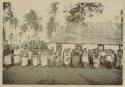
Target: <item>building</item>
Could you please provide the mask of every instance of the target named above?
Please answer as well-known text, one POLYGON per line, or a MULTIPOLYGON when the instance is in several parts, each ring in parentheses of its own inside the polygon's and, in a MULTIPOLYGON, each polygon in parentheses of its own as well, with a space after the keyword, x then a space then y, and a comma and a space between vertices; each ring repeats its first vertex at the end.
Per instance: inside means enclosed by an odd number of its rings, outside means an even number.
POLYGON ((55 51, 61 50, 62 52, 65 48, 69 48, 74 49, 74 48, 80 46, 78 47, 91 49, 95 48, 104 49, 113 49, 115 50, 122 49, 123 41, 123 30, 121 24, 119 23, 106 22, 100 23, 100 22, 98 23, 90 23, 82 24, 70 23, 65 27, 57 31, 55 35, 53 37, 51 41, 48 45, 49 49, 53 43, 53 47, 57 50, 55 51))

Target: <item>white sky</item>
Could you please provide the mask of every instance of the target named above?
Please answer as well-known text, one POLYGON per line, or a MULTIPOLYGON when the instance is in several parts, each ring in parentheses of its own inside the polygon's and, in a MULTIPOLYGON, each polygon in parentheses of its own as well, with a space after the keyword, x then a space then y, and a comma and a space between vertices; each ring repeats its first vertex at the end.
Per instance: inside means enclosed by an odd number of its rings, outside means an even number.
MULTIPOLYGON (((6 1, 11 1, 12 5, 12 8, 16 17, 18 18, 19 22, 19 24, 22 24, 24 19, 23 18, 24 14, 28 13, 31 9, 34 9, 41 18, 42 16, 42 21, 43 29, 46 30, 46 24, 49 18, 49 14, 47 10, 48 9, 51 7, 49 6, 52 1, 59 1, 59 7, 57 16, 57 20, 60 25, 64 25, 65 21, 65 17, 64 16, 65 14, 63 13, 64 7, 70 8, 72 3, 74 6, 74 4, 80 1, 87 1, 85 0, 3 0, 6 1)), ((102 0, 98 0, 99 2, 101 1, 104 5, 104 13, 101 15, 96 16, 87 20, 88 21, 93 22, 97 21, 95 22, 105 22, 109 21, 116 22, 116 19, 113 18, 118 15, 120 10, 121 10, 122 7, 123 9, 123 3, 118 0, 116 1, 118 2, 113 2, 117 0, 113 0, 110 3, 110 0, 107 1, 109 2, 103 2, 102 0)), ((89 0, 90 2, 95 0, 89 0)))
MULTIPOLYGON (((68 7, 69 8, 68 6, 72 6, 70 5, 71 3, 74 4, 79 1, 85 1, 83 0, 11 0, 12 2, 12 7, 14 11, 16 17, 21 21, 23 20, 23 18, 24 14, 28 13, 30 9, 35 9, 33 10, 37 11, 38 15, 41 17, 42 17, 43 20, 42 21, 44 25, 47 21, 47 20, 49 17, 47 9, 51 8, 49 7, 51 6, 49 6, 52 1, 59 1, 59 9, 58 9, 59 11, 57 15, 57 21, 61 22, 59 23, 63 22, 64 18, 64 14, 62 12, 64 9, 64 7, 68 7)), ((103 2, 104 6, 104 13, 101 15, 96 16, 90 19, 90 21, 100 21, 98 22, 102 21, 103 22, 107 21, 111 20, 109 21, 114 21, 114 17, 118 15, 119 14, 119 10, 124 6, 122 4, 124 3, 116 2, 103 2)), ((120 0, 116 0, 118 1, 120 0)))

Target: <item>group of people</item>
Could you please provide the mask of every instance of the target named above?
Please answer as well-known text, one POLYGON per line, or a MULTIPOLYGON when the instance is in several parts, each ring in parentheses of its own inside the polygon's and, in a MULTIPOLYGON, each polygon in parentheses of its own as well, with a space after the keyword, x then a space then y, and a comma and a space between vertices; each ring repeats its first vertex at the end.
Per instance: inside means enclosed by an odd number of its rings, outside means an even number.
POLYGON ((121 70, 122 66, 123 54, 122 52, 124 51, 120 50, 115 50, 115 51, 111 49, 107 49, 103 50, 95 49, 90 50, 86 48, 82 49, 80 48, 76 48, 71 50, 70 48, 66 49, 65 49, 63 53, 63 61, 65 66, 69 66, 70 65, 74 67, 76 67, 80 66, 86 68, 90 67, 95 68, 104 67, 109 68, 109 69, 114 67, 115 68, 120 68, 121 70))
POLYGON ((4 53, 3 62, 5 66, 15 65, 28 66, 39 66, 37 65, 44 66, 56 66, 61 67, 59 66, 70 67, 82 67, 86 68, 90 67, 95 68, 103 67, 101 66, 108 68, 117 67, 115 68, 120 67, 120 68, 122 67, 122 63, 123 55, 122 50, 117 50, 107 49, 103 50, 95 49, 90 50, 86 48, 82 49, 78 47, 78 48, 73 49, 69 48, 65 49, 61 53, 57 51, 58 52, 55 52, 53 47, 50 49, 43 50, 39 49, 34 49, 25 47, 21 47, 17 46, 16 47, 13 51, 9 50, 9 48, 8 46, 4 53))

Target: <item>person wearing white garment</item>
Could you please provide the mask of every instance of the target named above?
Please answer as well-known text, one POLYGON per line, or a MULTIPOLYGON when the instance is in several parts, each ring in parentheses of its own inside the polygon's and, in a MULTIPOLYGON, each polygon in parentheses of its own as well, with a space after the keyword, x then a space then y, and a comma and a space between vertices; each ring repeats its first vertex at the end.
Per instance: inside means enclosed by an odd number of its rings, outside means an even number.
POLYGON ((94 51, 93 60, 94 64, 94 68, 99 68, 100 66, 100 56, 97 50, 94 51))
POLYGON ((89 63, 88 54, 87 49, 85 47, 82 53, 82 63, 84 68, 87 68, 89 63))
POLYGON ((21 61, 20 56, 20 51, 19 46, 16 46, 16 49, 14 51, 14 65, 16 65, 20 64, 21 61))
POLYGON ((38 65, 40 65, 41 61, 40 62, 41 54, 41 48, 39 48, 38 51, 38 65))
POLYGON ((113 68, 112 67, 112 60, 113 62, 110 50, 109 49, 106 55, 105 64, 105 66, 109 69, 113 68))
POLYGON ((54 58, 55 56, 54 47, 52 47, 49 52, 48 64, 49 66, 53 66, 54 64, 54 58))
POLYGON ((4 54, 3 63, 6 68, 10 68, 9 67, 12 63, 10 50, 8 45, 5 50, 4 48, 3 56, 4 54))
POLYGON ((22 53, 23 51, 22 56, 22 61, 21 66, 27 66, 28 64, 28 56, 26 47, 25 46, 23 50, 22 53))
POLYGON ((41 66, 47 66, 48 64, 48 58, 47 51, 44 50, 41 56, 41 66))
POLYGON ((37 66, 38 64, 38 52, 36 48, 35 47, 33 54, 32 60, 33 66, 37 66))
POLYGON ((70 65, 71 59, 71 54, 69 50, 67 49, 65 49, 63 54, 64 60, 63 59, 65 67, 68 67, 70 65))
POLYGON ((100 65, 104 66, 102 65, 104 65, 104 61, 106 54, 104 50, 103 50, 99 53, 100 55, 100 65))

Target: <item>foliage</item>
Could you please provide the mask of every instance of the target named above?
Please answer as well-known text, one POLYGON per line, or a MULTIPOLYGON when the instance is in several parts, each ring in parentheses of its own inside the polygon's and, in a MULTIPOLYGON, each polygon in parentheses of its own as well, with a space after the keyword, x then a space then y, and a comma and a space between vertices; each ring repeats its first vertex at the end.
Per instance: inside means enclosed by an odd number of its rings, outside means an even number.
POLYGON ((7 16, 4 16, 3 21, 4 22, 8 22, 9 20, 10 25, 14 25, 16 29, 18 21, 19 20, 15 17, 14 16, 14 15, 11 9, 11 3, 7 2, 5 3, 3 3, 3 8, 5 12, 5 9, 8 9, 7 13, 6 11, 7 16))
POLYGON ((72 8, 68 11, 69 15, 67 16, 66 20, 70 22, 74 22, 77 23, 82 22, 88 17, 92 17, 96 14, 100 14, 103 13, 103 5, 100 3, 82 3, 80 2, 78 3, 72 8))
POLYGON ((21 29, 24 33, 25 32, 27 31, 27 27, 29 27, 25 24, 23 24, 21 25, 21 29))
POLYGON ((60 3, 57 2, 52 3, 50 5, 51 7, 50 14, 56 15, 58 8, 58 6, 56 6, 60 3))
POLYGON ((33 40, 28 43, 30 48, 37 48, 38 49, 39 48, 45 50, 43 49, 48 49, 48 47, 46 43, 42 41, 37 41, 33 40))
POLYGON ((37 31, 42 28, 41 24, 40 23, 40 19, 42 18, 38 17, 38 16, 34 10, 30 10, 30 12, 24 15, 25 20, 25 24, 23 25, 24 27, 29 26, 36 31, 37 31))
POLYGON ((51 3, 50 6, 51 7, 50 12, 50 16, 51 14, 50 19, 47 25, 48 32, 47 30, 49 40, 50 40, 52 36, 52 32, 55 30, 56 30, 57 23, 56 22, 55 18, 58 8, 57 4, 58 6, 58 2, 53 2, 55 3, 51 3))
POLYGON ((55 19, 52 17, 51 17, 47 25, 47 27, 48 31, 47 31, 49 39, 51 39, 53 30, 57 27, 56 26, 55 19))
MULTIPOLYGON (((3 10, 4 10, 7 15, 6 16, 4 15, 3 19, 3 23, 9 22, 9 24, 10 24, 12 28, 16 29, 18 23, 18 19, 14 16, 13 11, 11 9, 11 3, 9 2, 4 2, 3 5, 3 10), (6 10, 7 11, 5 11, 5 10, 6 10)), ((11 38, 11 43, 13 39, 13 31, 9 37, 11 38)), ((5 31, 3 32, 4 34, 4 38, 6 42, 6 36, 5 32, 6 34, 5 30, 2 31, 5 31)), ((6 29, 4 27, 3 27, 3 29, 6 29)))

